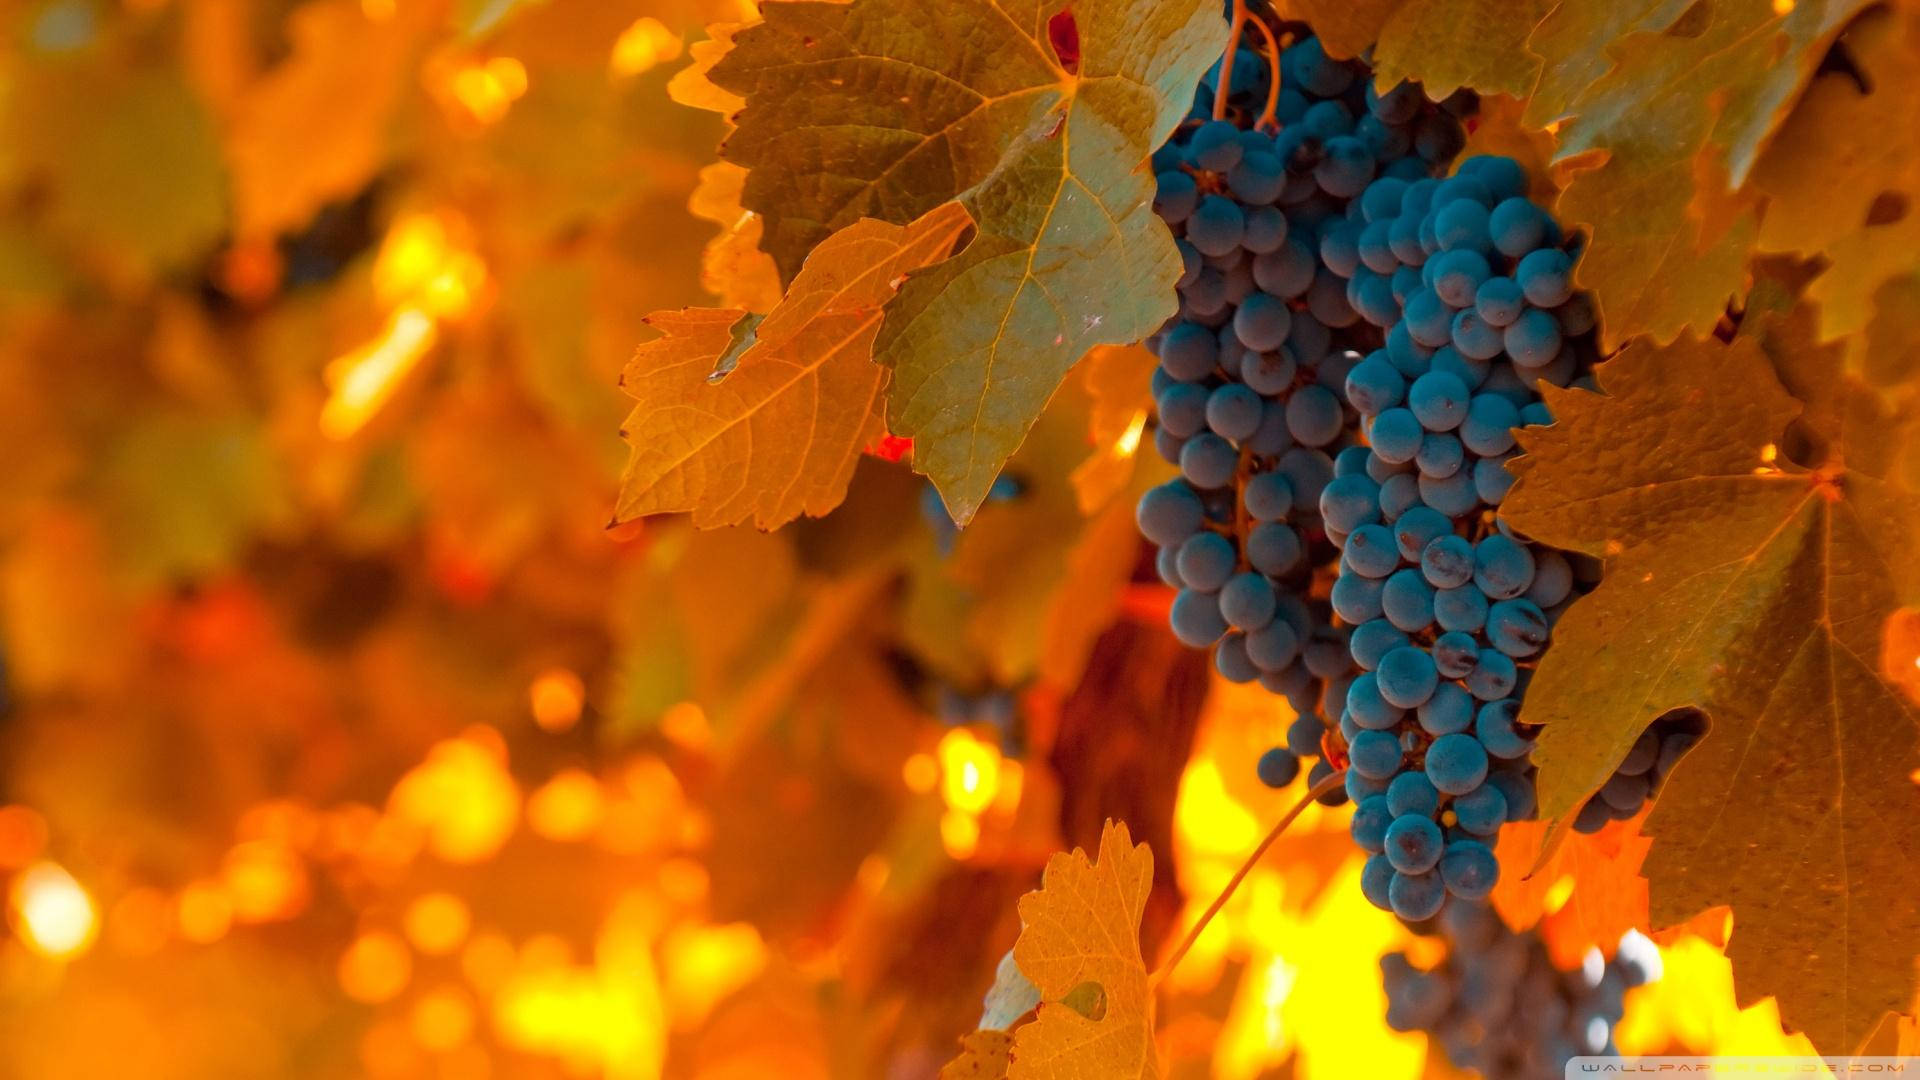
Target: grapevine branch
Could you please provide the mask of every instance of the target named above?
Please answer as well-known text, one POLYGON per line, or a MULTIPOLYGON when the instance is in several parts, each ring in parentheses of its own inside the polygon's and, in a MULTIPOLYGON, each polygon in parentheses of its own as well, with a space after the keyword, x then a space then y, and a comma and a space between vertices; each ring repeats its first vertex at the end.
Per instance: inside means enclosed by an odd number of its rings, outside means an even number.
POLYGON ((1228 111, 1228 102, 1231 91, 1233 65, 1244 26, 1248 16, 1245 0, 1234 0, 1233 4, 1229 38, 1222 57, 1213 110, 1213 119, 1224 119, 1228 111))
POLYGON ((1173 951, 1151 976, 1150 985, 1158 985, 1187 953, 1244 879, 1286 829, 1304 810, 1309 803, 1343 783, 1345 771, 1334 772, 1312 787, 1272 829, 1247 857, 1235 873, 1173 951))

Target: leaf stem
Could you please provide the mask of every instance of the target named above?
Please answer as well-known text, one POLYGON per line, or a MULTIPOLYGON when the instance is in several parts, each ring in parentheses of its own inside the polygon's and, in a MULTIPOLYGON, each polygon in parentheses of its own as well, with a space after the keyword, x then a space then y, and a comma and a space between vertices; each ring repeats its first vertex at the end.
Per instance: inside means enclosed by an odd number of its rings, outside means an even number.
POLYGON ((1264 19, 1254 16, 1251 21, 1264 38, 1264 51, 1270 64, 1270 80, 1265 107, 1256 125, 1258 129, 1277 130, 1277 104, 1282 82, 1281 71, 1280 49, 1275 35, 1264 19))
POLYGON ((1232 877, 1188 932, 1182 941, 1152 975, 1149 985, 1158 985, 1187 953, 1207 926, 1266 852, 1285 830, 1304 810, 1308 804, 1344 781, 1344 769, 1333 773, 1311 788, 1275 826, 1247 857, 1232 877))
POLYGON ((1229 38, 1222 57, 1213 110, 1213 119, 1223 119, 1227 116, 1233 64, 1248 13, 1245 0, 1234 0, 1229 38))

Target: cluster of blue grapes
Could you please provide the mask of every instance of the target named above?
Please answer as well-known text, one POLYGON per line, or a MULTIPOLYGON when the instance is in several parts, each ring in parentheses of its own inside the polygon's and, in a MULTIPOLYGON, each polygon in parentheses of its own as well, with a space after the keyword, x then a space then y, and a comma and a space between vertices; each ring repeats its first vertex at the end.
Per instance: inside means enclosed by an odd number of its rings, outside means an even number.
POLYGON ((1430 972, 1417 969, 1403 953, 1390 953, 1380 961, 1389 1002, 1388 1024, 1401 1032, 1422 1031, 1437 1039, 1455 1066, 1478 1071, 1489 1080, 1532 1080, 1563 1076, 1568 1060, 1577 1055, 1616 1054, 1612 1032, 1623 1014, 1625 991, 1660 978, 1661 962, 1655 943, 1633 930, 1623 937, 1612 961, 1593 949, 1577 969, 1565 972, 1554 965, 1537 933, 1512 933, 1492 910, 1482 904, 1451 904, 1432 928, 1448 942, 1447 958, 1430 972))
MULTIPOLYGON (((1272 126, 1254 115, 1270 95, 1271 64, 1252 49, 1237 52, 1229 70, 1229 117, 1213 119, 1220 65, 1200 88, 1190 120, 1154 156, 1158 187, 1154 208, 1174 232, 1184 264, 1178 315, 1147 341, 1161 360, 1152 385, 1157 407, 1156 448, 1182 475, 1144 495, 1137 510, 1141 532, 1157 545, 1159 577, 1178 590, 1169 617, 1176 636, 1191 647, 1213 647, 1216 667, 1228 680, 1259 683, 1289 700, 1303 720, 1299 736, 1261 759, 1260 776, 1283 787, 1299 775, 1302 757, 1321 757, 1322 715, 1335 715, 1352 666, 1344 631, 1333 623, 1322 579, 1335 554, 1317 510, 1328 482, 1363 465, 1367 451, 1351 444, 1357 417, 1341 398, 1350 369, 1382 339, 1345 299, 1345 282, 1319 255, 1327 236, 1356 215, 1352 200, 1376 177, 1428 177, 1456 153, 1464 141, 1458 114, 1472 107, 1470 94, 1436 107, 1412 84, 1378 94, 1366 63, 1329 59, 1315 37, 1301 36, 1284 50, 1272 126)), ((1315 782, 1334 771, 1324 758, 1312 767, 1315 782)))

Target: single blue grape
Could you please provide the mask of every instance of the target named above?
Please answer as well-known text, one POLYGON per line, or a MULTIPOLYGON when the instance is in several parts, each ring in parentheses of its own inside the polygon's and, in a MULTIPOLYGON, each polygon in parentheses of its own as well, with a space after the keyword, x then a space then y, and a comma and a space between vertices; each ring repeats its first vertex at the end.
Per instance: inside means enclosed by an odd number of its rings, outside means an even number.
POLYGON ((1344 428, 1344 418, 1341 404, 1333 392, 1318 384, 1298 388, 1288 399, 1284 407, 1288 429, 1294 439, 1303 446, 1312 447, 1324 446, 1334 441, 1344 428))
POLYGON ((1459 840, 1448 844, 1440 863, 1440 874, 1448 892, 1464 900, 1471 901, 1483 900, 1490 894, 1499 874, 1498 864, 1491 850, 1483 843, 1471 840, 1459 840))
POLYGON ((1363 866, 1361 877, 1361 890, 1366 899, 1376 907, 1384 911, 1392 910, 1389 893, 1391 884, 1396 875, 1390 861, 1382 854, 1368 856, 1363 866))
POLYGON ((1256 774, 1264 786, 1275 789, 1282 789, 1291 785, 1298 776, 1301 768, 1299 757, 1285 747, 1274 747, 1263 753, 1256 763, 1256 774))
POLYGON ((1268 293, 1255 292, 1242 301, 1233 318, 1234 333, 1246 348, 1261 352, 1278 349, 1286 340, 1291 324, 1291 313, 1285 301, 1268 293))
POLYGON ((1472 476, 1475 493, 1482 502, 1495 506, 1500 504, 1517 479, 1512 473, 1505 469, 1505 461, 1512 455, 1512 451, 1498 458, 1483 458, 1475 463, 1472 476))
POLYGON ((1493 835, 1507 819, 1507 802, 1501 789, 1484 781, 1480 786, 1456 798, 1451 807, 1455 814, 1459 827, 1470 833, 1481 835, 1493 835))
POLYGON ((1404 396, 1406 383, 1399 371, 1383 356, 1371 356, 1354 367, 1346 378, 1346 390, 1349 402, 1363 414, 1371 416, 1400 403, 1404 396))
POLYGON ((1376 794, 1358 802, 1350 822, 1350 833, 1354 841, 1361 849, 1374 854, 1381 853, 1385 847, 1385 837, 1388 829, 1395 819, 1388 806, 1387 795, 1376 794))
POLYGON ((1497 394, 1478 394, 1470 402, 1468 413, 1459 430, 1460 438, 1465 447, 1481 457, 1493 457, 1504 453, 1516 445, 1512 430, 1520 424, 1520 411, 1507 399, 1497 394))
POLYGON ((1353 282, 1348 304, 1369 324, 1383 328, 1394 324, 1400 317, 1400 306, 1389 278, 1362 267, 1353 282))
MULTIPOLYGON (((1479 648, 1473 634, 1457 630, 1448 630, 1437 636, 1431 648, 1437 668, 1444 677, 1452 679, 1464 678, 1470 673, 1477 662, 1479 648)), ((1442 596, 1436 593, 1437 617, 1442 604, 1442 596)))
POLYGON ((1471 542, 1455 534, 1446 534, 1436 538, 1423 548, 1420 557, 1420 569, 1427 582, 1437 589, 1451 589, 1471 582, 1474 571, 1474 547, 1471 542))
POLYGON ((1476 289, 1489 277, 1491 271, 1486 258, 1477 251, 1466 247, 1441 253, 1422 268, 1430 273, 1432 285, 1438 297, 1453 309, 1467 308, 1475 302, 1476 289))
POLYGON ((1420 503, 1420 498, 1416 476, 1405 472, 1387 477, 1381 484, 1380 506, 1383 520, 1390 523, 1395 523, 1402 514, 1420 503))
POLYGON ((1203 490, 1223 488, 1229 484, 1238 466, 1238 452, 1228 440, 1212 432, 1202 432, 1186 442, 1179 455, 1179 462, 1182 474, 1194 486, 1203 490))
POLYGON ((1205 407, 1206 424, 1217 434, 1224 438, 1237 441, 1250 437, 1259 427, 1265 405, 1263 399, 1252 389, 1242 383, 1227 383, 1215 389, 1209 397, 1205 407))
MULTIPOLYGON (((1434 663, 1424 648, 1408 645, 1390 651, 1382 658, 1375 674, 1380 695, 1389 704, 1403 709, 1419 707, 1433 695, 1438 679, 1434 663)), ((1388 594, 1393 594, 1390 580, 1388 594)))
POLYGON ((1431 869, 1437 864, 1443 852, 1444 842, 1442 831, 1432 818, 1422 814, 1409 814, 1395 816, 1383 833, 1384 851, 1396 870, 1403 874, 1419 874, 1431 869))
POLYGON ((1466 679, 1466 687, 1472 695, 1482 701, 1492 701, 1510 696, 1517 684, 1518 669, 1511 658, 1494 649, 1483 649, 1480 654, 1474 670, 1466 679))
POLYGON ((1458 169, 1459 174, 1471 176, 1482 184, 1494 200, 1499 201, 1524 194, 1528 187, 1528 179, 1524 168, 1512 158, 1498 155, 1474 155, 1461 162, 1458 169))
POLYGON ((1591 298, 1582 292, 1571 296, 1553 311, 1560 324, 1564 337, 1577 337, 1593 329, 1596 319, 1591 298))
POLYGON ((1349 533, 1343 554, 1353 572, 1369 578, 1385 578, 1399 566, 1399 552, 1391 530, 1380 523, 1367 523, 1357 527, 1349 533))
POLYGON ((1525 296, 1517 282, 1506 276, 1488 277, 1477 289, 1474 298, 1474 307, 1482 320, 1490 326, 1503 327, 1510 325, 1525 309, 1525 296))
POLYGON ((1387 578, 1382 590, 1381 599, 1383 613, 1396 627, 1409 633, 1416 633, 1431 625, 1434 619, 1434 590, 1426 583, 1417 569, 1407 568, 1395 572, 1387 578))
POLYGON ((1518 700, 1508 698, 1488 702, 1481 706, 1475 719, 1475 735, 1491 756, 1510 760, 1524 758, 1533 748, 1532 738, 1520 732, 1515 723, 1519 707, 1518 700))
POLYGON ((1298 372, 1297 361, 1289 349, 1283 345, 1276 350, 1264 352, 1249 352, 1242 359, 1240 376, 1249 388, 1262 395, 1279 396, 1291 386, 1298 372))
POLYGON ((1571 275, 1572 264, 1566 253, 1554 248, 1542 248, 1529 253, 1520 259, 1514 275, 1528 301, 1538 308, 1554 308, 1568 301, 1573 294, 1571 275))
POLYGON ((1549 635, 1548 621, 1542 609, 1532 601, 1523 597, 1496 602, 1491 606, 1485 631, 1487 638, 1499 651, 1517 659, 1533 656, 1546 646, 1549 635))
POLYGON ((1364 446, 1352 445, 1342 448, 1334 457, 1334 477, 1359 474, 1366 472, 1366 464, 1370 457, 1370 453, 1364 446))
POLYGON ((1227 632, 1227 625, 1221 614, 1214 594, 1189 588, 1177 593, 1170 610, 1170 626, 1177 639, 1189 647, 1202 648, 1210 645, 1227 632))
POLYGON ((1404 716, 1403 710, 1387 702, 1380 692, 1376 673, 1368 670, 1358 676, 1349 684, 1345 698, 1345 713, 1359 729, 1384 730, 1394 727, 1404 716))
POLYGON ((1323 190, 1336 197, 1347 198, 1360 194, 1374 175, 1376 163, 1372 154, 1362 141, 1349 135, 1339 135, 1326 141, 1324 155, 1315 170, 1315 180, 1323 190))
POLYGON ((1490 360, 1501 352, 1504 340, 1502 331, 1486 322, 1474 307, 1465 307, 1456 314, 1450 328, 1450 342, 1465 357, 1480 361, 1490 360))
POLYGON ((1256 475, 1247 482, 1243 492, 1243 501, 1248 513, 1254 520, 1264 522, 1282 520, 1292 511, 1292 488, 1287 478, 1283 474, 1269 472, 1256 475))
POLYGON ((1252 662, 1246 651, 1244 634, 1230 632, 1219 641, 1214 651, 1213 658, 1216 671, 1230 682, 1241 684, 1253 682, 1259 677, 1260 671, 1252 662))
POLYGON ((1388 808, 1394 817, 1413 815, 1431 818, 1438 812, 1439 794, 1423 772, 1404 772, 1392 779, 1387 792, 1388 808))
POLYGON ((1198 530, 1204 517, 1204 506, 1191 488, 1179 480, 1172 480, 1150 489, 1142 495, 1136 509, 1136 522, 1141 533, 1154 543, 1163 547, 1175 545, 1198 530))
POLYGON ((1218 172, 1229 170, 1242 159, 1243 147, 1239 140, 1240 129, 1229 120, 1212 120, 1195 131, 1188 141, 1188 152, 1199 167, 1218 172))
POLYGON ((1176 379, 1193 383, 1214 373, 1218 355, 1218 343, 1214 332, 1196 323, 1184 322, 1175 325, 1162 339, 1159 355, 1163 367, 1176 379))
POLYGON ((1300 655, 1299 639, 1293 628, 1284 621, 1276 619, 1263 627, 1246 635, 1246 650, 1249 660, 1264 673, 1282 670, 1295 661, 1300 655))
POLYGON ((1522 423, 1529 426, 1543 426, 1552 424, 1553 420, 1550 409, 1543 401, 1532 401, 1521 407, 1520 412, 1522 423))
POLYGON ((1451 795, 1462 795, 1480 785, 1487 775, 1488 757, 1485 749, 1473 736, 1463 733, 1453 733, 1437 737, 1426 751, 1425 770, 1429 779, 1439 791, 1451 795))
POLYGON ((1375 780, 1388 780, 1399 768, 1403 756, 1399 740, 1391 732, 1380 730, 1362 730, 1348 742, 1350 767, 1361 775, 1375 780))
POLYGON ((1429 286, 1424 288, 1407 298, 1402 318, 1408 332, 1416 343, 1432 348, 1449 344, 1453 311, 1429 286))
POLYGON ((1418 482, 1422 500, 1431 507, 1454 518, 1460 518, 1466 516, 1476 509, 1480 501, 1473 474, 1462 471, 1446 477, 1437 477, 1421 474, 1418 482))
POLYGON ((1357 245, 1361 227, 1359 223, 1342 218, 1329 221, 1319 231, 1318 248, 1321 264, 1343 278, 1351 277, 1359 262, 1357 245))
POLYGON ((1420 240, 1421 218, 1416 214, 1395 218, 1387 230, 1390 249, 1396 259, 1403 267, 1418 268, 1425 264, 1428 256, 1420 240))
POLYGON ((1550 609, 1563 602, 1571 593, 1573 582, 1572 568, 1565 556, 1556 551, 1546 550, 1537 555, 1533 581, 1524 596, 1543 609, 1550 609))
POLYGON ((1346 573, 1337 578, 1330 592, 1330 603, 1335 613, 1348 623, 1357 625, 1382 616, 1381 596, 1383 581, 1346 573))
POLYGON ((1358 314, 1347 301, 1345 295, 1345 280, 1324 267, 1318 271, 1306 297, 1309 312, 1322 323, 1329 327, 1342 328, 1353 325, 1359 318, 1358 314))
MULTIPOLYGON (((1434 233, 1441 251, 1468 249, 1483 253, 1493 250, 1488 226, 1489 212, 1481 202, 1470 198, 1458 198, 1440 207, 1434 214, 1433 223, 1434 233)), ((1204 245, 1195 244, 1204 252, 1204 245)))
POLYGON ((1439 537, 1453 533, 1453 521, 1446 515, 1428 506, 1416 506, 1406 511, 1394 524, 1395 536, 1400 556, 1409 563, 1418 564, 1427 544, 1439 537))
MULTIPOLYGON (((1301 125, 1308 132, 1319 136, 1323 141, 1350 133, 1355 119, 1350 110, 1340 102, 1331 100, 1321 100, 1311 104, 1302 118, 1301 125)), ((1316 39, 1308 38, 1306 43, 1314 43, 1316 39)), ((1319 94, 1324 99, 1331 94, 1319 94)))
POLYGON ((1288 223, 1284 213, 1275 207, 1262 205, 1249 208, 1245 214, 1245 225, 1242 245, 1246 251, 1256 255, 1277 251, 1288 236, 1288 223))
POLYGON ((1245 220, 1244 213, 1238 204, 1228 198, 1218 195, 1207 195, 1200 202, 1187 221, 1186 239, 1204 255, 1216 256, 1225 255, 1239 247, 1244 236, 1245 220))
POLYGON ((1417 219, 1427 214, 1432 206, 1432 200, 1440 185, 1440 180, 1429 177, 1416 180, 1408 184, 1402 196, 1400 211, 1401 217, 1417 219))
POLYGON ((1384 461, 1395 464, 1411 462, 1417 454, 1425 432, 1419 420, 1408 408, 1390 407, 1373 418, 1367 429, 1367 437, 1376 454, 1384 461))
POLYGON ((1186 583, 1178 573, 1177 564, 1178 548, 1162 547, 1157 551, 1155 559, 1156 573, 1163 583, 1176 589, 1185 587, 1186 583))
POLYGON ((1304 294, 1313 282, 1317 259, 1297 235, 1290 235, 1276 250, 1257 256, 1252 264, 1253 279, 1262 291, 1284 298, 1296 298, 1304 294))
POLYGON ((1180 454, 1184 448, 1185 440, 1162 428, 1155 431, 1154 445, 1157 453, 1168 462, 1177 465, 1180 454))
POLYGON ((1464 420, 1472 394, 1459 377, 1448 372, 1430 371, 1413 381, 1407 392, 1408 408, 1427 431, 1450 431, 1464 420))
POLYGON ((1476 584, 1437 591, 1434 600, 1435 620, 1443 631, 1452 632, 1475 633, 1484 627, 1489 605, 1484 593, 1476 584))
POLYGON ((1243 150, 1241 160, 1228 171, 1228 186, 1234 197, 1249 205, 1271 204, 1279 195, 1285 182, 1285 173, 1281 162, 1272 153, 1258 150, 1243 150))
POLYGON ((1414 340, 1404 323, 1399 323, 1388 330, 1385 346, 1389 361, 1407 378, 1416 378, 1427 371, 1433 348, 1419 343, 1414 340))
POLYGON ((1475 584, 1492 600, 1510 599, 1522 595, 1530 585, 1535 572, 1535 561, 1527 546, 1505 535, 1496 532, 1484 538, 1475 547, 1475 584))
POLYGON ((1546 242, 1548 219, 1544 212, 1522 196, 1517 195, 1503 200, 1489 214, 1489 228, 1495 248, 1501 253, 1512 258, 1520 258, 1546 242))
MULTIPOLYGON (((1324 759, 1314 763, 1308 774, 1308 787, 1316 787, 1334 772, 1333 767, 1324 759)), ((1319 796, 1316 801, 1326 806, 1339 806, 1349 800, 1345 791, 1336 789, 1319 796)))
POLYGON ((1435 736, 1466 731, 1473 724, 1474 702, 1471 696, 1455 682, 1444 681, 1437 684, 1433 693, 1418 709, 1418 720, 1423 730, 1435 736))
POLYGON ((1465 454, 1460 440, 1453 433, 1427 433, 1414 460, 1419 472, 1424 477, 1443 479, 1452 476, 1460 471, 1465 461, 1465 454))
POLYGON ((1206 427, 1206 410, 1209 394, 1205 387, 1196 383, 1175 382, 1156 398, 1156 407, 1162 428, 1181 438, 1190 437, 1206 427))
POLYGON ((1268 624, 1274 616, 1277 604, 1273 585, 1262 573, 1246 572, 1231 577, 1221 588, 1219 595, 1220 612, 1230 626, 1243 631, 1258 629, 1268 624))
MULTIPOLYGON (((1369 221, 1361 231, 1357 241, 1357 254, 1362 264, 1377 273, 1389 276, 1402 265, 1391 247, 1391 231, 1394 218, 1377 218, 1369 221)), ((1370 186, 1369 193, 1376 189, 1370 186)))
POLYGON ((1245 546, 1247 560, 1253 568, 1263 574, 1278 577, 1288 574, 1298 566, 1304 556, 1304 549, 1296 530, 1285 522, 1263 522, 1254 527, 1248 534, 1245 546))
POLYGON ((1560 327, 1553 315, 1538 308, 1529 308, 1504 330, 1503 345, 1515 364, 1524 368, 1540 368, 1551 362, 1559 354, 1562 342, 1560 327))
POLYGON ((1313 757, 1321 754, 1321 740, 1325 729, 1318 718, 1310 714, 1298 715, 1289 726, 1287 734, 1287 746, 1297 757, 1313 757))
POLYGON ((1369 477, 1363 474, 1351 474, 1335 478, 1323 488, 1320 499, 1320 512, 1328 528, 1349 534, 1360 525, 1377 521, 1379 516, 1378 503, 1379 486, 1369 477))
POLYGON ((1409 640, 1406 634, 1381 617, 1356 625, 1350 634, 1349 645, 1354 662, 1369 673, 1377 667, 1380 659, 1391 650, 1408 644, 1409 640))
POLYGON ((1430 871, 1419 874, 1394 873, 1388 892, 1392 911, 1402 919, 1411 922, 1418 922, 1438 914, 1445 903, 1446 893, 1445 885, 1437 872, 1430 871))
POLYGON ((1218 590, 1234 572, 1238 554, 1232 541, 1217 533, 1198 532, 1179 545, 1176 565, 1180 578, 1190 587, 1206 591, 1218 590))
POLYGON ((1157 187, 1153 205, 1154 212, 1171 225, 1185 221, 1198 204, 1198 189, 1193 177, 1183 171, 1161 171, 1156 178, 1157 187))
POLYGON ((1423 285, 1419 270, 1413 267, 1403 265, 1393 271, 1391 277, 1391 290, 1396 304, 1404 305, 1405 301, 1423 285))

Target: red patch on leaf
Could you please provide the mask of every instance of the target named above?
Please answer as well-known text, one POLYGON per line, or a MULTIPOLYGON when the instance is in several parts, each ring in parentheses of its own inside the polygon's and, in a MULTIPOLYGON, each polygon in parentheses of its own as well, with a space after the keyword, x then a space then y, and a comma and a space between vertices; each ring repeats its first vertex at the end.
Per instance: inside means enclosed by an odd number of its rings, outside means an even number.
POLYGON ((1070 8, 1061 11, 1050 17, 1047 26, 1048 40, 1062 66, 1068 73, 1077 75, 1081 58, 1080 39, 1076 20, 1070 8))
POLYGON ((913 442, 911 438, 885 434, 876 443, 866 448, 866 453, 886 461, 897 463, 912 452, 913 442))

